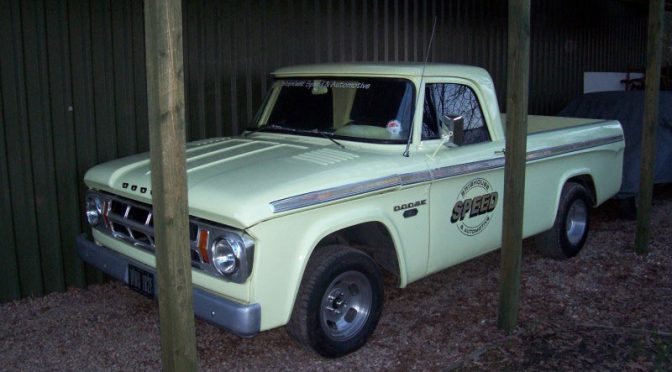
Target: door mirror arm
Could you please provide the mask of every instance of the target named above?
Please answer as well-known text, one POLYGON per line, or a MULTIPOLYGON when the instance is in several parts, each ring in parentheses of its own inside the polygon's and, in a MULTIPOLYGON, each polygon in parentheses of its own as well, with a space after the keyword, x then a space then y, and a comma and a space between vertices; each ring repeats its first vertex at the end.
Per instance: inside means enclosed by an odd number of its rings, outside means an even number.
POLYGON ((439 150, 444 146, 450 148, 459 147, 463 141, 463 116, 448 114, 442 116, 440 121, 441 141, 430 158, 434 159, 439 150))

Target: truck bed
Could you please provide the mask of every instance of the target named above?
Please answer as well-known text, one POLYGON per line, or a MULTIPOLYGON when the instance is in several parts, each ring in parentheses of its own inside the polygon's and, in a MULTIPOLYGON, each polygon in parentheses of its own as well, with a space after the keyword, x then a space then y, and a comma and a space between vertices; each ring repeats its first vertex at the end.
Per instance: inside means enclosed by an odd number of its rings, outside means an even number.
MULTIPOLYGON (((593 124, 602 121, 598 119, 584 118, 573 118, 552 116, 530 115, 528 117, 528 126, 527 133, 531 134, 550 131, 554 130, 558 130, 585 125, 593 124)), ((502 126, 505 131, 506 123, 506 113, 501 113, 502 126)))

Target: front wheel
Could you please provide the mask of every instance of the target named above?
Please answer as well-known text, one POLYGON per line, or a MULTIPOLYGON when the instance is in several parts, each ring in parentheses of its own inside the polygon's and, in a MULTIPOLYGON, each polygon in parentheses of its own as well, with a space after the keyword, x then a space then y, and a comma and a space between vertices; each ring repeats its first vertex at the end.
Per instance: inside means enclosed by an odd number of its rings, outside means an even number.
POLYGON ((535 244, 540 252, 546 256, 558 259, 564 259, 576 256, 582 248, 588 235, 590 218, 590 207, 592 203, 592 199, 589 192, 583 185, 573 182, 569 182, 564 185, 562 190, 555 221, 553 227, 549 230, 540 234, 535 237, 535 244))
POLYGON ((289 334, 298 341, 323 356, 333 358, 353 352, 365 344, 377 325, 383 305, 383 287, 380 272, 374 261, 365 253, 343 245, 335 245, 319 248, 310 259, 299 290, 291 318, 287 328, 289 334))

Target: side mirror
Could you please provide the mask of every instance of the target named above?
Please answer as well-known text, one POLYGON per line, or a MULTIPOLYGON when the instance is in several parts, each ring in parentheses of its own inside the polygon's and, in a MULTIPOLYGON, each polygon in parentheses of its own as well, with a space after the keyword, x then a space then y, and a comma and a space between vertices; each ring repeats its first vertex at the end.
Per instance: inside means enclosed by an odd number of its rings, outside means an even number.
POLYGON ((463 124, 464 120, 462 116, 458 115, 450 114, 441 116, 441 133, 442 137, 446 140, 448 146, 458 146, 462 145, 464 139, 464 135, 463 124))

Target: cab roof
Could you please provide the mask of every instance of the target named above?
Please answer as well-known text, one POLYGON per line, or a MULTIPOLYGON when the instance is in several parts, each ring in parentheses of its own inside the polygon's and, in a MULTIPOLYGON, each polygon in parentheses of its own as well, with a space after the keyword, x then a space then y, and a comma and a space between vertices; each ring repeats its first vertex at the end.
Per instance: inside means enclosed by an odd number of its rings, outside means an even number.
MULTIPOLYGON (((346 63, 342 64, 324 64, 302 65, 279 68, 271 74, 276 77, 309 76, 388 76, 412 78, 420 78, 423 74, 423 63, 394 64, 360 63, 346 63)), ((485 69, 473 66, 452 64, 430 64, 426 65, 424 72, 424 77, 445 77, 449 76, 460 77, 476 81, 491 81, 491 77, 485 69)))

